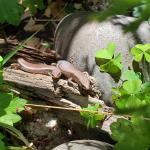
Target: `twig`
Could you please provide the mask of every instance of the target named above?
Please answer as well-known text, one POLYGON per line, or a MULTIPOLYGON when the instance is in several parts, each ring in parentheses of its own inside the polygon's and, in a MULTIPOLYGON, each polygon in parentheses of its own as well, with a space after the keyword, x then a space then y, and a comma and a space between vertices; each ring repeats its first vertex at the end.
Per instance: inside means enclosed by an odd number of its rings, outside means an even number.
MULTIPOLYGON (((97 113, 101 113, 105 115, 112 115, 115 113, 111 112, 102 112, 90 110, 86 110, 74 108, 69 108, 63 107, 53 106, 43 105, 31 104, 27 104, 24 106, 33 107, 45 108, 54 109, 66 110, 73 111, 82 112, 97 113)), ((145 120, 150 121, 150 118, 142 117, 141 119, 145 120)), ((133 118, 135 116, 127 115, 123 115, 127 117, 133 118)))
MULTIPOLYGON (((75 108, 71 108, 61 107, 55 106, 41 105, 31 104, 27 104, 24 106, 34 107, 47 108, 54 109, 67 110, 80 112, 84 112, 95 113, 99 113, 99 111, 87 110, 79 109, 75 108)), ((107 115, 111 115, 114 113, 102 112, 103 114, 107 115)))
POLYGON ((34 21, 39 22, 47 22, 47 21, 51 22, 60 21, 60 19, 34 19, 34 21))

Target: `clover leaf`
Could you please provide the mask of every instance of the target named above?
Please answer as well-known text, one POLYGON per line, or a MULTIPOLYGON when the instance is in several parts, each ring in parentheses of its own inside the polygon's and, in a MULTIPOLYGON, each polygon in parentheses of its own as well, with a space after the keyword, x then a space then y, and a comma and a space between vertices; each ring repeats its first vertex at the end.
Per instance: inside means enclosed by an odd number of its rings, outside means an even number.
POLYGON ((115 43, 112 42, 108 44, 106 48, 98 50, 95 55, 95 58, 97 65, 101 65, 107 62, 107 61, 112 59, 115 51, 116 47, 115 43))
POLYGON ((150 93, 150 81, 147 82, 143 84, 142 84, 141 88, 142 92, 146 93, 150 93))
POLYGON ((124 70, 122 73, 121 78, 123 81, 128 80, 136 80, 140 79, 140 75, 136 73, 132 70, 124 70))
POLYGON ((147 62, 150 62, 150 44, 137 44, 136 46, 131 49, 131 53, 133 56, 135 61, 140 62, 144 56, 144 58, 145 58, 147 62))
POLYGON ((117 112, 121 113, 121 112, 129 110, 136 109, 143 105, 145 102, 142 98, 141 100, 141 95, 140 91, 141 93, 142 81, 139 79, 135 79, 137 80, 131 80, 125 81, 121 87, 115 90, 116 91, 118 92, 116 93, 117 92, 113 93, 118 95, 114 96, 113 97, 114 101, 115 101, 117 112))
POLYGON ((11 114, 2 115, 4 116, 0 117, 0 122, 3 123, 13 126, 13 124, 18 122, 22 119, 21 118, 18 114, 9 113, 11 114))
POLYGON ((117 122, 112 123, 110 127, 112 132, 112 137, 115 141, 119 141, 118 142, 114 147, 115 150, 147 150, 149 149, 150 141, 150 122, 139 118, 133 118, 135 117, 131 118, 131 120, 132 121, 121 118, 117 120, 117 122))
POLYGON ((128 80, 130 81, 125 81, 123 84, 123 89, 127 91, 128 94, 135 94, 140 91, 142 83, 142 81, 140 80, 128 80))
POLYGON ((104 115, 103 114, 90 112, 90 110, 93 111, 99 111, 97 110, 101 107, 98 103, 93 106, 91 105, 88 105, 88 107, 84 108, 81 109, 85 110, 89 110, 89 112, 80 112, 80 114, 85 120, 87 127, 87 128, 91 127, 92 128, 96 127, 96 126, 100 121, 104 119, 104 115))
POLYGON ((21 118, 17 113, 22 111, 23 109, 24 111, 24 107, 27 101, 21 98, 15 97, 14 97, 12 93, 5 93, 1 92, 0 95, 0 123, 5 123, 10 125, 13 126, 13 124, 21 120, 21 118))
POLYGON ((118 55, 109 61, 105 64, 104 65, 100 65, 100 70, 108 73, 113 74, 120 72, 122 68, 121 59, 122 58, 120 53, 119 55, 118 53, 118 55))
POLYGON ((142 105, 141 101, 137 95, 125 95, 127 96, 123 96, 119 99, 121 100, 116 101, 117 111, 118 112, 120 113, 124 111, 125 112, 126 111, 127 113, 127 109, 130 113, 130 110, 136 109, 141 107, 139 106, 143 106, 142 105))

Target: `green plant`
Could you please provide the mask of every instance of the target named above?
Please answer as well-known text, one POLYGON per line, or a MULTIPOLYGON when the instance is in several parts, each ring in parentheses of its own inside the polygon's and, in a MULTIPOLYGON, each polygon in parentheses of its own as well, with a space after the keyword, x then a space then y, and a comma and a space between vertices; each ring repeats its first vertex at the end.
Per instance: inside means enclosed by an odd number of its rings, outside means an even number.
POLYGON ((142 83, 142 82, 139 78, 139 76, 132 71, 129 72, 132 73, 131 79, 128 75, 123 75, 124 80, 122 85, 114 90, 113 98, 115 105, 115 113, 118 114, 129 115, 130 119, 131 120, 123 119, 119 119, 115 122, 111 124, 112 138, 119 142, 115 145, 115 149, 119 150, 123 150, 127 149, 134 150, 134 149, 139 150, 149 149, 150 147, 150 140, 149 142, 150 136, 150 82, 142 83))
MULTIPOLYGON (((129 149, 132 150, 136 149, 139 150, 149 149, 150 147, 150 140, 149 142, 150 134, 150 86, 150 81, 144 81, 142 82, 141 76, 137 73, 136 73, 132 70, 126 70, 122 73, 121 77, 122 83, 119 87, 113 89, 113 93, 112 97, 115 105, 115 112, 116 114, 129 115, 130 119, 130 120, 125 119, 122 118, 111 124, 112 138, 117 141, 119 142, 116 144, 114 149, 119 150, 129 149)), ((142 59, 149 61, 149 44, 138 44, 133 48, 131 49, 131 53, 136 61, 142 61, 142 59)))
POLYGON ((19 24, 21 20, 21 16, 22 16, 25 9, 28 8, 29 8, 29 10, 33 13, 35 13, 37 9, 43 9, 44 7, 43 0, 23 0, 21 4, 21 1, 17 0, 12 0, 8 1, 4 0, 0 0, 0 23, 2 23, 6 22, 13 25, 17 25, 19 24))
MULTIPOLYGON (((17 149, 22 149, 22 150, 30 147, 29 143, 20 131, 13 127, 13 125, 21 120, 21 118, 19 114, 17 114, 24 110, 24 107, 27 101, 24 99, 20 98, 12 93, 9 89, 9 85, 5 84, 5 83, 3 80, 3 66, 20 50, 21 50, 26 43, 27 42, 35 36, 40 30, 39 28, 39 30, 32 34, 32 35, 19 45, 17 46, 13 49, 7 54, 4 57, 0 56, 0 127, 4 128, 6 130, 11 134, 22 141, 26 145, 25 148, 21 147, 9 146, 7 146, 8 149, 16 150, 17 149)), ((6 142, 5 144, 2 140, 2 139, 6 139, 4 140, 7 141, 7 136, 6 138, 4 134, 3 136, 0 137, 1 140, 0 143, 2 147, 0 147, 2 149, 0 150, 6 149, 6 142), (3 149, 2 148, 3 146, 3 149)), ((48 23, 48 22, 44 25, 46 26, 48 23)), ((2 133, 0 134, 1 136, 2 134, 2 133)))
MULTIPOLYGON (((123 82, 117 87, 112 89, 113 92, 112 97, 114 104, 115 111, 113 112, 117 115, 122 115, 122 118, 120 118, 110 126, 112 133, 111 137, 117 142, 114 147, 115 150, 128 150, 126 149, 135 150, 146 150, 150 149, 150 94, 150 80, 146 81, 142 79, 142 72, 140 73, 136 73, 132 70, 126 70, 122 68, 122 73, 120 79, 123 82)), ((149 52, 150 44, 138 44, 133 48, 131 49, 131 53, 133 56, 135 61, 141 62, 144 58, 144 60, 149 62, 149 52)), ((98 52, 96 56, 99 60, 99 65, 100 63, 101 65, 100 60, 102 60, 102 65, 105 61, 106 65, 108 63, 101 58, 107 59, 108 62, 112 58, 114 54, 114 47, 112 43, 108 45, 106 49, 102 49, 102 53, 98 52)), ((88 117, 85 118, 89 119, 88 117)))
POLYGON ((85 120, 85 122, 87 126, 87 128, 92 128, 97 127, 95 126, 99 124, 98 123, 104 119, 104 115, 99 113, 98 114, 98 110, 101 106, 98 104, 93 105, 95 106, 89 105, 87 105, 89 106, 85 108, 81 108, 84 110, 95 111, 97 111, 97 113, 85 112, 80 112, 80 114, 85 120))
POLYGON ((144 59, 148 62, 150 62, 150 44, 143 44, 145 45, 141 44, 137 44, 136 46, 131 49, 131 53, 133 56, 135 61, 139 62, 143 60, 141 59, 144 59))
POLYGON ((29 0, 23 0, 22 4, 25 8, 29 8, 29 9, 33 15, 34 14, 37 12, 37 9, 41 10, 45 7, 43 1, 44 0, 31 0, 33 1, 29 0))
POLYGON ((111 74, 115 74, 121 71, 122 67, 121 60, 121 54, 119 54, 115 55, 115 53, 116 45, 113 43, 109 43, 107 47, 104 49, 102 49, 96 52, 95 58, 96 62, 100 69, 100 71, 106 72, 111 74))
POLYGON ((134 61, 139 62, 139 67, 142 71, 145 82, 150 80, 149 73, 149 67, 148 63, 150 62, 150 44, 143 44, 145 45, 141 44, 137 44, 136 46, 131 49, 131 54, 133 55, 134 61))
MULTIPOLYGON (((27 101, 24 99, 20 98, 16 96, 11 92, 10 93, 8 88, 6 88, 6 85, 3 80, 3 65, 4 65, 6 61, 1 55, 0 57, 0 127, 11 133, 13 135, 21 140, 28 146, 29 144, 20 131, 19 131, 13 127, 14 124, 20 121, 21 121, 21 117, 20 117, 19 113, 24 110, 24 107, 27 101)), ((0 132, 0 148, 1 150, 5 150, 6 149, 6 145, 3 141, 4 138, 6 142, 8 140, 2 132, 0 132)), ((13 55, 10 53, 8 53, 6 59, 9 60, 8 58, 9 57, 13 55)))
POLYGON ((117 145, 116 143, 114 149, 117 150, 148 150, 150 147, 150 140, 149 142, 150 136, 150 120, 145 120, 140 116, 135 116, 137 117, 132 117, 130 120, 122 119, 121 118, 117 120, 118 121, 111 124, 112 138, 116 141, 118 141, 117 145))
POLYGON ((138 18, 136 20, 132 22, 126 27, 125 26, 126 31, 135 31, 143 21, 148 20, 149 20, 150 14, 150 1, 148 0, 111 0, 109 3, 109 7, 105 10, 101 12, 97 12, 92 15, 91 18, 94 19, 101 21, 105 20, 106 18, 111 17, 115 15, 125 15, 129 14, 130 11, 133 10, 133 14, 138 18))

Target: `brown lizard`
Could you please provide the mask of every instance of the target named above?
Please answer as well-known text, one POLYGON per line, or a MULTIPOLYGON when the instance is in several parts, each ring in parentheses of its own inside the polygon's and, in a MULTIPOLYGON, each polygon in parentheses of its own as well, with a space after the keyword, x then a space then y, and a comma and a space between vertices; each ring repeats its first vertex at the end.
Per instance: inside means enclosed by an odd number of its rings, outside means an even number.
POLYGON ((72 64, 67 61, 63 60, 58 61, 57 65, 55 66, 45 64, 39 63, 41 64, 35 64, 28 62, 22 58, 20 58, 17 60, 19 64, 21 69, 24 71, 32 73, 46 74, 47 76, 50 72, 53 76, 53 77, 58 78, 63 74, 66 77, 77 83, 85 89, 88 90, 90 89, 90 79, 89 79, 87 74, 76 69, 72 64))
POLYGON ((59 69, 55 66, 44 64, 40 63, 36 64, 28 62, 22 58, 20 58, 17 60, 20 66, 20 69, 27 72, 33 73, 37 73, 42 74, 49 75, 50 72, 53 76, 53 77, 58 78, 61 76, 61 72, 60 69, 59 69))
POLYGON ((75 68, 72 64, 67 61, 63 60, 59 60, 61 61, 58 61, 57 66, 57 68, 59 68, 64 76, 66 76, 66 77, 71 79, 77 83, 85 89, 88 90, 90 89, 90 79, 89 79, 87 74, 83 72, 82 72, 75 68))

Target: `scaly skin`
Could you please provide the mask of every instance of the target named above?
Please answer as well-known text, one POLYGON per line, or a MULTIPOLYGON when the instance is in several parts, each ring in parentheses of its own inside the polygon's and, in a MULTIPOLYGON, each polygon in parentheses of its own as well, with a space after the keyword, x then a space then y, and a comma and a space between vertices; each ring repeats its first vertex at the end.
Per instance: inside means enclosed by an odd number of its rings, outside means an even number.
POLYGON ((75 68, 72 64, 67 61, 63 60, 59 60, 61 61, 58 61, 57 66, 61 71, 63 75, 67 77, 68 78, 70 78, 84 88, 84 89, 89 90, 90 88, 90 81, 87 75, 84 73, 75 68))
POLYGON ((18 61, 19 64, 21 69, 24 71, 32 73, 46 74, 47 76, 50 73, 52 73, 53 77, 58 78, 62 75, 60 74, 62 74, 68 78, 70 78, 84 88, 84 89, 89 90, 90 88, 90 81, 87 75, 84 73, 76 69, 72 64, 67 61, 63 60, 58 61, 57 65, 56 66, 48 65, 40 63, 41 64, 35 64, 28 62, 22 58, 19 58, 18 61))
POLYGON ((55 66, 53 66, 45 64, 39 63, 41 64, 35 64, 28 62, 22 58, 20 58, 17 60, 20 66, 20 69, 27 72, 41 74, 49 75, 49 73, 53 73, 52 74, 55 78, 59 78, 61 75, 61 71, 55 66))

